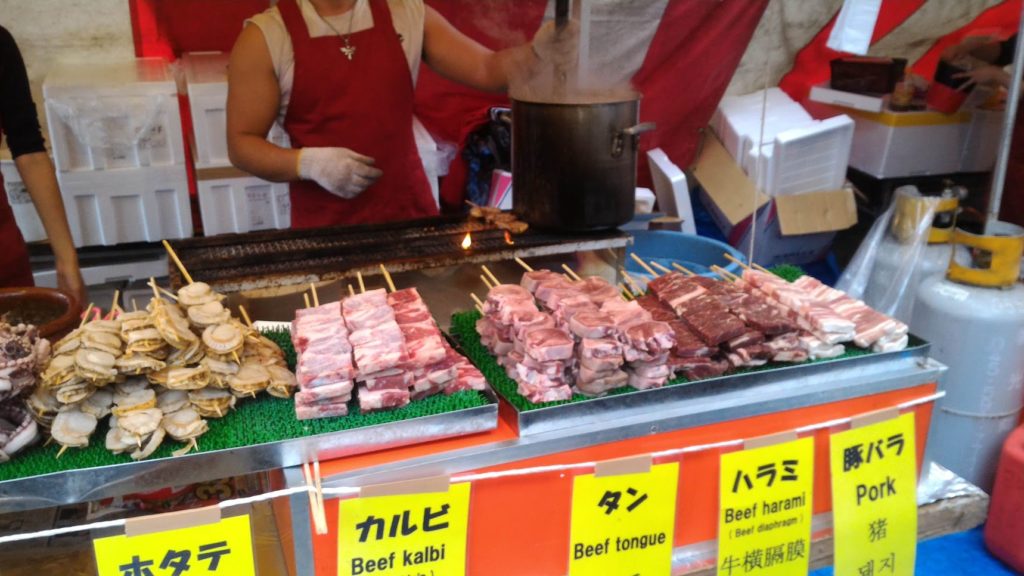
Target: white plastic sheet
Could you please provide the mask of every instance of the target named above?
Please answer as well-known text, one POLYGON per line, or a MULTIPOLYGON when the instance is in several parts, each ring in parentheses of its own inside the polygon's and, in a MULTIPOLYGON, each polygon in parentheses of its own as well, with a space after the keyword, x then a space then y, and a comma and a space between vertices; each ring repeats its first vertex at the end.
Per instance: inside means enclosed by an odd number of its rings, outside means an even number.
POLYGON ((884 214, 877 219, 835 287, 865 302, 876 310, 904 321, 909 321, 917 288, 921 281, 923 258, 933 221, 940 199, 923 197, 915 186, 902 186, 895 191, 891 204, 884 214))
POLYGON ((870 46, 875 26, 881 8, 881 0, 845 0, 827 41, 827 46, 834 50, 861 55, 866 55, 870 46))

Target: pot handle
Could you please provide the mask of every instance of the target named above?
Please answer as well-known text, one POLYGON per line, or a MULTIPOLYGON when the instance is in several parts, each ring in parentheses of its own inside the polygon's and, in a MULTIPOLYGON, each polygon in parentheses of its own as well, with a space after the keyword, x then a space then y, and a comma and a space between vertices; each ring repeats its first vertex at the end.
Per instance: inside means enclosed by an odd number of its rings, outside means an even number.
POLYGON ((632 142, 632 148, 636 148, 641 134, 652 131, 656 128, 656 123, 652 122, 644 122, 624 129, 615 135, 612 145, 612 157, 617 158, 623 154, 625 147, 625 143, 626 137, 630 137, 632 142))

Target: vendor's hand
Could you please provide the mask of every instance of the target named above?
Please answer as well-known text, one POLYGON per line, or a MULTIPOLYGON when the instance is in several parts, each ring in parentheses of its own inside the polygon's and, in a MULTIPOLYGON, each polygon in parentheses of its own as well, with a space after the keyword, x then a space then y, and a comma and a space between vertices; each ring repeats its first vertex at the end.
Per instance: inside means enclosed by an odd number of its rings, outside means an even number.
POLYGON ((82 307, 86 304, 88 297, 87 291, 77 260, 68 262, 59 260, 56 263, 57 285, 59 289, 63 290, 73 295, 82 307))
POLYGON ((532 42, 533 51, 542 62, 558 67, 566 68, 574 66, 578 62, 579 40, 579 26, 576 21, 570 20, 561 31, 556 28, 556 24, 553 20, 547 22, 540 27, 534 36, 532 42))
POLYGON ((964 39, 959 43, 948 47, 944 49, 941 55, 942 60, 952 63, 958 60, 969 57, 973 57, 973 52, 979 48, 998 41, 994 36, 971 36, 964 39))
POLYGON ((966 78, 967 82, 964 83, 957 89, 962 90, 966 90, 975 85, 981 85, 1009 87, 1011 80, 1010 75, 1000 67, 992 65, 985 65, 966 72, 954 74, 953 79, 961 79, 966 78))
POLYGON ((331 193, 345 199, 351 199, 357 196, 381 177, 382 171, 374 166, 375 159, 359 154, 349 149, 337 147, 338 148, 303 148, 300 152, 298 172, 300 178, 314 181, 331 193))

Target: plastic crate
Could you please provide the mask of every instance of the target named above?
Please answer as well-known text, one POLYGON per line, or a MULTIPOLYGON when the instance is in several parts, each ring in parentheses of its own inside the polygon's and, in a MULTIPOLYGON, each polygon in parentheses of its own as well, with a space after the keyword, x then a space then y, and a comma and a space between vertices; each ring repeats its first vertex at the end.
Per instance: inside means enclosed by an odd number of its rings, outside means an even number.
POLYGON ((59 172, 98 171, 164 166, 183 166, 185 162, 183 134, 176 82, 166 61, 156 58, 102 62, 63 62, 56 65, 47 76, 43 85, 45 107, 55 164, 59 172))
POLYGON ((149 242, 190 237, 193 231, 189 201, 188 178, 184 165, 112 171, 82 172, 59 172, 58 178, 73 239, 76 246, 111 245, 134 242, 149 242))
POLYGON ((205 179, 201 172, 197 181, 200 211, 203 224, 203 235, 210 236, 227 233, 243 233, 257 230, 290 228, 291 208, 288 183, 272 183, 240 172, 235 175, 221 178, 205 179))

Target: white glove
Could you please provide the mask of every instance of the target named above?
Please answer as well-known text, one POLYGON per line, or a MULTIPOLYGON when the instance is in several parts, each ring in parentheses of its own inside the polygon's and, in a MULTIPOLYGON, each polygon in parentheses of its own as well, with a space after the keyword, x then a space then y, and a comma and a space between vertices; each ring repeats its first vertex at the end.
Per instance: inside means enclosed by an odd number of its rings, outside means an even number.
POLYGON ((532 40, 532 48, 539 59, 544 63, 563 68, 571 68, 577 63, 579 48, 579 24, 574 20, 570 20, 562 30, 557 30, 555 21, 551 20, 543 24, 535 34, 532 40))
POLYGON ((299 151, 298 174, 301 179, 312 180, 331 193, 345 199, 351 199, 357 196, 381 177, 382 171, 374 166, 375 159, 359 154, 346 148, 334 147, 330 148, 304 148, 299 151))

